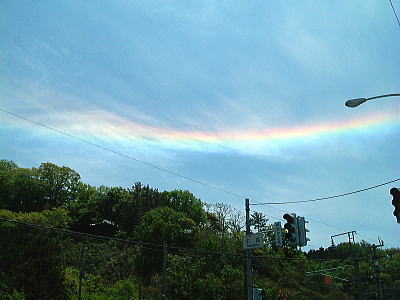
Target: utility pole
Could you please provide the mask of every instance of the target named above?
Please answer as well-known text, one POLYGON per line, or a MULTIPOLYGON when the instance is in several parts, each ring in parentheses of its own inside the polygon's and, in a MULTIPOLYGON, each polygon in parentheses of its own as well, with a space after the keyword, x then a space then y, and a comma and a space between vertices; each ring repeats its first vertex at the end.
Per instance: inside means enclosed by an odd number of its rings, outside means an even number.
POLYGON ((357 232, 354 230, 352 231, 346 232, 334 235, 331 236, 331 242, 334 247, 334 243, 333 238, 339 236, 343 235, 347 235, 348 237, 349 244, 353 249, 353 256, 352 261, 353 259, 354 273, 354 277, 355 293, 356 299, 360 300, 362 298, 361 293, 360 272, 359 267, 359 263, 360 259, 356 257, 356 253, 355 240, 354 234, 357 232))
POLYGON ((360 280, 360 274, 359 263, 359 259, 355 257, 355 252, 354 255, 353 259, 354 267, 355 286, 356 294, 356 298, 359 300, 363 297, 361 297, 360 280))
POLYGON ((142 284, 140 279, 139 278, 138 289, 138 299, 141 300, 142 300, 142 284))
MULTIPOLYGON (((253 296, 252 271, 252 270, 251 249, 246 249, 246 282, 247 300, 252 300, 253 296)), ((246 235, 250 235, 250 208, 249 199, 246 198, 245 201, 246 222, 246 235)))
POLYGON ((380 275, 380 267, 379 263, 376 249, 380 247, 383 247, 384 245, 383 241, 379 240, 379 245, 372 244, 374 245, 371 246, 373 261, 373 268, 375 273, 376 281, 377 279, 378 291, 378 299, 384 299, 384 294, 382 282, 380 275))
POLYGON ((84 276, 84 257, 86 248, 82 247, 80 250, 80 262, 79 267, 80 271, 79 276, 79 282, 78 299, 81 300, 82 300, 82 283, 84 276))
POLYGON ((163 253, 162 272, 162 299, 167 299, 166 292, 167 287, 166 282, 167 263, 168 256, 167 255, 167 245, 165 241, 163 243, 163 253))

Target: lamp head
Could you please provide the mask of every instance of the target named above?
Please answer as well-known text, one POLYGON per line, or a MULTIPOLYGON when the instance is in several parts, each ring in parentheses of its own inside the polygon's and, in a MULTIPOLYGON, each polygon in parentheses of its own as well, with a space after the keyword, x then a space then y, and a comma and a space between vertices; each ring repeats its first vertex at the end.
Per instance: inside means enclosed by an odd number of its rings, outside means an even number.
POLYGON ((351 99, 345 102, 345 106, 350 107, 356 107, 363 103, 367 101, 367 99, 365 98, 354 98, 356 99, 351 99))

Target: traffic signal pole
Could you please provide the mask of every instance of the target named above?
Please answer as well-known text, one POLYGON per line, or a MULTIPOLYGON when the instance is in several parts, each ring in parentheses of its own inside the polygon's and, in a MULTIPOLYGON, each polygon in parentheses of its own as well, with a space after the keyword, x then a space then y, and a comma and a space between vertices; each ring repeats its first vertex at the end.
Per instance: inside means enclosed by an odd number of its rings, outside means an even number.
MULTIPOLYGON (((253 296, 252 277, 253 277, 252 270, 251 249, 246 249, 246 288, 247 300, 252 300, 253 296)), ((250 235, 250 208, 249 199, 246 198, 245 201, 246 224, 246 235, 250 235)))

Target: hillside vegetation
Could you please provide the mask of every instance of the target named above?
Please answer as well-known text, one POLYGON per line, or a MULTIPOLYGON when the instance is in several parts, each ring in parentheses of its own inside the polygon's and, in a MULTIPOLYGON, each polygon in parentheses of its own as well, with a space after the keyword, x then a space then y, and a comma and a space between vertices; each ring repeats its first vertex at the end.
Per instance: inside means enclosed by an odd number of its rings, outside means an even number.
MULTIPOLYGON (((68 167, 45 163, 36 168, 21 168, 11 161, 0 159, 0 299, 78 299, 79 294, 85 299, 161 299, 164 290, 166 299, 244 299, 244 255, 242 243, 244 232, 244 215, 229 205, 208 199, 215 204, 206 204, 187 190, 161 191, 136 182, 129 188, 100 186, 96 187, 83 183, 78 173, 68 167)), ((363 299, 375 299, 378 288, 377 279, 379 274, 382 284, 381 292, 385 299, 395 299, 400 292, 400 249, 377 249, 376 255, 379 266, 374 261, 371 245, 363 241, 353 247, 345 243, 325 249, 313 250, 307 253, 292 248, 286 245, 282 248, 275 248, 270 224, 264 215, 252 212, 252 232, 263 232, 266 242, 264 248, 253 250, 254 285, 264 289, 264 299, 353 299, 356 294, 355 282, 359 282, 359 292, 363 299), (355 257, 359 258, 359 275, 354 271, 355 257), (336 268, 311 275, 308 272, 336 268)))

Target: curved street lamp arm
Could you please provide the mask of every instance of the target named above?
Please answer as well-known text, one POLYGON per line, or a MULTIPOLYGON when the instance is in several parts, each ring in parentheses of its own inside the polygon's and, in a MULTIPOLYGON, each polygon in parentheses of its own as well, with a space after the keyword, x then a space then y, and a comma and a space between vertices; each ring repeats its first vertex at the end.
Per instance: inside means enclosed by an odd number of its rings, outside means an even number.
POLYGON ((368 98, 364 98, 367 100, 371 100, 374 99, 387 97, 400 96, 400 94, 386 94, 384 95, 376 96, 368 98))
POLYGON ((351 99, 345 102, 345 106, 350 107, 356 107, 363 103, 364 103, 367 101, 379 98, 390 97, 396 96, 400 96, 400 94, 386 94, 384 95, 376 96, 368 98, 361 98, 351 99))

